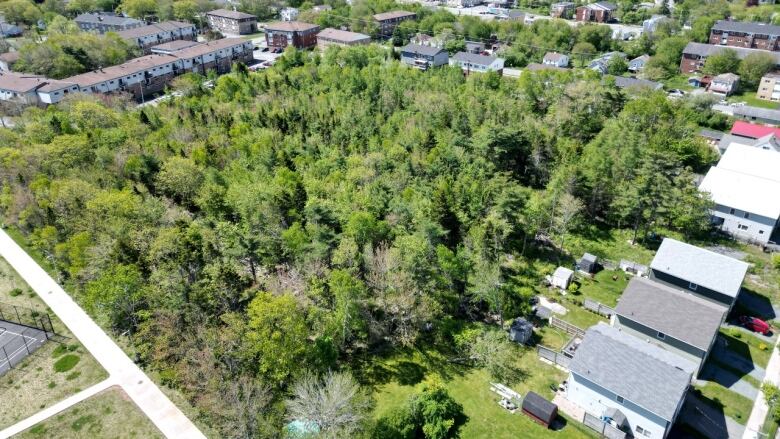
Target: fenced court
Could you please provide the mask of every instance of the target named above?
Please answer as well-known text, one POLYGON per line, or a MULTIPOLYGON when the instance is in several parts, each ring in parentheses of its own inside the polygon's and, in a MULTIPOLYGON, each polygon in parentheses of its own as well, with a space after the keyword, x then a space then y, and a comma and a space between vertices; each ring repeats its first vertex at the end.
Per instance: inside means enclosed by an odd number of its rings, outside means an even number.
POLYGON ((19 306, 0 303, 0 376, 4 375, 43 345, 46 341, 53 338, 58 339, 62 337, 55 334, 51 320, 48 314, 19 306))

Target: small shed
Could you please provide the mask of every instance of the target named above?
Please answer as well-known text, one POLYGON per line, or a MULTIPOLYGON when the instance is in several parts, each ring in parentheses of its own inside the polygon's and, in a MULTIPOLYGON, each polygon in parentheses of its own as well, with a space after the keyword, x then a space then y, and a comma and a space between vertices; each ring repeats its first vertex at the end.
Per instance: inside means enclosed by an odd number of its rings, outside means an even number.
POLYGON ((536 422, 546 427, 550 426, 557 416, 557 405, 545 399, 541 396, 534 392, 528 392, 523 400, 522 407, 522 412, 527 415, 536 422))
POLYGON ((523 318, 519 317, 512 322, 509 333, 509 338, 513 341, 522 344, 526 344, 530 339, 533 333, 533 325, 527 320, 523 318))
POLYGON ((545 320, 547 320, 552 316, 553 312, 550 308, 547 307, 542 305, 538 305, 535 310, 535 314, 537 318, 545 320))
POLYGON ((568 288, 572 280, 574 272, 570 269, 563 267, 558 267, 553 274, 551 281, 551 285, 560 289, 565 290, 568 288))
POLYGON ((598 269, 598 260, 597 256, 589 253, 585 253, 580 260, 578 264, 578 269, 586 273, 590 274, 594 274, 598 269))

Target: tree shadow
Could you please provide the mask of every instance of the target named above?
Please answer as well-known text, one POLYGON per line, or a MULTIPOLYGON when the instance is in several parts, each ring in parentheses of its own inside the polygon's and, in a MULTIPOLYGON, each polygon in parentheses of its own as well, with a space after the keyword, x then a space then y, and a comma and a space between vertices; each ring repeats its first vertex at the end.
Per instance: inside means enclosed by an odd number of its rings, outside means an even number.
POLYGON ((395 365, 394 372, 397 381, 402 385, 415 385, 423 380, 427 371, 425 367, 417 363, 409 361, 401 361, 395 365))

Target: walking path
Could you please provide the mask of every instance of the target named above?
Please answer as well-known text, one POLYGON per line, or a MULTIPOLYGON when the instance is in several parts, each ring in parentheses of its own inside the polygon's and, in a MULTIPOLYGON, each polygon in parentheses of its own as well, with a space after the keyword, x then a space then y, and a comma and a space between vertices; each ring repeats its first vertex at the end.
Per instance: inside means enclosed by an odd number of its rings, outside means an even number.
POLYGON ((7 438, 20 433, 37 424, 53 416, 78 403, 103 391, 116 384, 112 378, 109 378, 69 397, 5 429, 0 432, 0 438, 7 438))
MULTIPOLYGON (((17 272, 40 297, 105 369, 114 383, 121 387, 130 398, 146 415, 166 437, 180 439, 198 439, 206 437, 199 430, 116 344, 35 261, 2 230, 0 230, 0 254, 17 272)), ((63 410, 79 401, 71 402, 59 409, 63 410)), ((40 422, 48 411, 43 409, 40 422)), ((8 437, 0 433, 0 439, 8 437)), ((69 402, 70 398, 61 403, 69 402)))
MULTIPOLYGON (((745 429, 743 439, 753 439, 758 437, 758 433, 761 429, 768 413, 769 408, 765 400, 763 392, 759 391, 745 429)), ((769 382, 775 385, 780 385, 780 353, 776 342, 769 362, 766 368, 766 372, 764 382, 769 382)))

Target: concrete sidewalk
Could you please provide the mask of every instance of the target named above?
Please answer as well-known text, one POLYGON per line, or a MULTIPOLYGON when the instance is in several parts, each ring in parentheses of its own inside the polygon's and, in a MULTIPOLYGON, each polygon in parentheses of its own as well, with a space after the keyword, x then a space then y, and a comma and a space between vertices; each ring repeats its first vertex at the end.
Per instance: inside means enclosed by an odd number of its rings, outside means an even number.
MULTIPOLYGON (((743 439, 754 439, 758 437, 758 432, 760 432, 769 410, 763 392, 759 391, 745 429, 743 439)), ((780 353, 776 342, 770 360, 766 368, 766 372, 764 382, 768 382, 776 385, 780 385, 780 353)))
POLYGON ((7 261, 79 340, 109 374, 109 379, 121 387, 130 398, 146 415, 167 438, 195 439, 206 438, 203 434, 168 398, 146 375, 56 282, 20 247, 4 231, 0 229, 0 255, 7 261))

